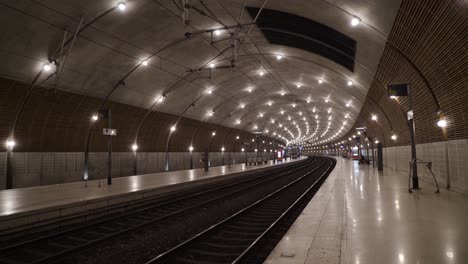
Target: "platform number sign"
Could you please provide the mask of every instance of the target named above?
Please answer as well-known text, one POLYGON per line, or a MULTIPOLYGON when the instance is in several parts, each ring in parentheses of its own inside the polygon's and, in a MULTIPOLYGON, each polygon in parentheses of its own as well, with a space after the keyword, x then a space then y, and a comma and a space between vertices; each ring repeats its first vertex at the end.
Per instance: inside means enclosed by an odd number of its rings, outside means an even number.
POLYGON ((116 129, 104 128, 103 129, 103 135, 108 136, 115 136, 117 135, 117 131, 116 129))

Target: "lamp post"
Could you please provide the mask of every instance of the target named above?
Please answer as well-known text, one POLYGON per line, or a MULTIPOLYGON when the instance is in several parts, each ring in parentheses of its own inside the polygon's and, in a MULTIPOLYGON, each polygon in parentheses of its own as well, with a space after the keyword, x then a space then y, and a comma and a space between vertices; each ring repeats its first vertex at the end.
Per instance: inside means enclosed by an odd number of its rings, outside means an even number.
POLYGON ((413 189, 419 189, 419 183, 417 171, 417 165, 416 161, 417 157, 415 141, 415 129, 413 115, 413 110, 412 93, 409 84, 398 84, 394 85, 388 85, 388 97, 403 96, 408 96, 408 101, 409 111, 406 113, 407 117, 407 122, 409 129, 410 136, 411 154, 411 165, 412 175, 413 189))

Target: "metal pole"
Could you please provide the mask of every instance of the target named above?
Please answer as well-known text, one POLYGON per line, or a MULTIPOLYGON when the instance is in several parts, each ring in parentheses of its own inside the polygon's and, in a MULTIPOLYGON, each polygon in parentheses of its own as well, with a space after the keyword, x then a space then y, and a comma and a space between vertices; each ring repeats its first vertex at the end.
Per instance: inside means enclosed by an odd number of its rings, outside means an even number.
POLYGON ((190 150, 190 169, 193 169, 193 152, 194 151, 190 150))
MULTIPOLYGON (((108 135, 108 170, 107 181, 108 185, 111 185, 112 183, 112 134, 108 135)), ((109 109, 108 112, 108 124, 110 130, 112 128, 111 113, 111 109, 109 109)))
POLYGON ((133 164, 134 162, 133 166, 134 172, 133 170, 133 175, 137 175, 137 150, 134 150, 133 157, 134 155, 134 160, 133 164))
POLYGON ((13 188, 12 161, 12 154, 13 156, 12 149, 10 148, 8 148, 6 154, 6 189, 11 189, 13 188))
POLYGON ((209 147, 205 152, 204 168, 204 169, 207 173, 209 170, 209 161, 208 163, 209 155, 208 157, 209 153, 209 147))
POLYGON ((377 145, 377 156, 378 158, 377 163, 378 171, 383 171, 383 148, 382 143, 379 142, 377 145))
MULTIPOLYGON (((408 123, 410 135, 411 153, 412 161, 417 161, 416 160, 417 158, 415 140, 415 134, 414 119, 412 115, 408 117, 408 123)), ((412 164, 412 173, 413 189, 419 189, 419 184, 417 170, 417 164, 418 163, 414 162, 412 164)), ((410 86, 408 84, 408 97, 409 107, 410 111, 414 111, 413 110, 412 94, 410 86)))

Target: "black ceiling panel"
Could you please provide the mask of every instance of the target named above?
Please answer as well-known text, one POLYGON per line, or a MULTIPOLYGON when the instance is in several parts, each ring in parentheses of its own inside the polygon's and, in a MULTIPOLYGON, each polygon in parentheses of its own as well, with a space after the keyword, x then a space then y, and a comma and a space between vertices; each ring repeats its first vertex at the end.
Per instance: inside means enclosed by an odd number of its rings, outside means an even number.
MULTIPOLYGON (((269 9, 263 9, 256 23, 267 39, 271 44, 288 46, 308 51, 327 58, 337 63, 354 72, 354 62, 356 51, 356 41, 341 33, 327 26, 304 17, 299 16, 292 14, 269 9)), ((247 7, 248 12, 253 19, 260 9, 253 7, 247 7)))

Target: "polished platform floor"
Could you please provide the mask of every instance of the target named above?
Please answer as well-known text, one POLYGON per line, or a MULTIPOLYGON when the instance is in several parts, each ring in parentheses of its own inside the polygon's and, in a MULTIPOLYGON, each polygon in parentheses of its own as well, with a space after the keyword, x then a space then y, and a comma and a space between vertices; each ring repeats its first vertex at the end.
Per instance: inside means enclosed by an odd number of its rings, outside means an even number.
POLYGON ((408 174, 387 169, 380 173, 373 166, 359 165, 353 161, 337 158, 338 162, 336 167, 319 191, 277 246, 265 263, 343 263, 348 264, 413 263, 417 264, 468 263, 468 196, 443 189, 440 194, 434 194, 435 186, 426 182, 421 182, 422 189, 411 194, 407 192, 408 174))
POLYGON ((0 217, 55 207, 65 207, 69 204, 90 201, 102 198, 117 196, 135 192, 159 188, 167 186, 217 177, 264 168, 286 163, 295 162, 300 159, 292 160, 282 161, 275 164, 271 161, 267 164, 246 166, 242 164, 227 166, 211 167, 207 173, 201 169, 185 170, 114 178, 112 185, 107 185, 106 180, 96 180, 85 182, 76 182, 72 183, 6 190, 0 191, 0 217))

